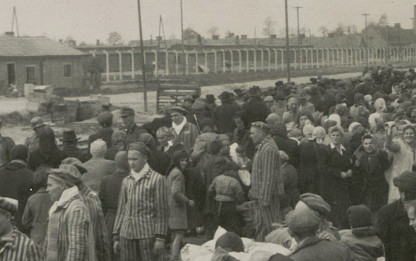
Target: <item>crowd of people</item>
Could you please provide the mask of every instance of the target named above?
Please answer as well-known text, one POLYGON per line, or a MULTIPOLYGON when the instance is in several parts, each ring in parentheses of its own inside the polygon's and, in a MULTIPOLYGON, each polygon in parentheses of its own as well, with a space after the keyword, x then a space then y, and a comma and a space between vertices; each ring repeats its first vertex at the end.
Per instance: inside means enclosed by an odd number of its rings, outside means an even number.
POLYGON ((187 96, 180 105, 169 106, 161 117, 140 126, 135 123, 135 111, 127 106, 120 109, 123 128, 113 129, 113 114, 105 109, 96 117, 101 129, 89 137, 88 152, 79 148, 75 130, 63 131, 62 146, 58 146, 54 130, 38 117, 32 119, 33 136, 27 138, 25 144, 16 144, 8 137, 0 136, 0 260, 45 260, 49 261, 118 260, 181 260, 180 251, 185 237, 198 236, 211 240, 219 226, 228 231, 224 238, 219 240, 212 261, 234 260, 228 252, 244 250, 240 237, 253 238, 257 241, 279 244, 290 250, 289 256, 261 254, 251 260, 317 260, 321 261, 352 260, 372 261, 384 256, 387 261, 415 261, 416 254, 416 72, 412 69, 399 71, 388 67, 366 68, 362 76, 348 79, 312 78, 305 84, 276 82, 275 86, 263 89, 255 85, 247 90, 236 89, 222 92, 217 98, 211 94, 201 97, 197 95, 187 96))

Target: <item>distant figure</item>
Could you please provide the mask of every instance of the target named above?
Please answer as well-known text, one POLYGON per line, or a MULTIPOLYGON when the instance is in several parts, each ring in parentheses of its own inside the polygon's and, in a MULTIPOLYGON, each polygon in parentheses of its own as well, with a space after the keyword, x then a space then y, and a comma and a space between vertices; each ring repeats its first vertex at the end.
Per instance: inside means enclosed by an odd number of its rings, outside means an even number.
POLYGON ((65 155, 65 157, 73 157, 78 159, 82 162, 85 162, 91 158, 91 156, 85 151, 84 151, 77 147, 77 143, 80 138, 77 137, 75 131, 73 130, 67 130, 63 132, 63 136, 61 140, 63 144, 63 145, 62 149, 65 155))
POLYGON ((183 143, 185 149, 188 154, 190 154, 193 147, 195 143, 196 139, 199 134, 198 128, 193 124, 187 121, 185 116, 187 113, 186 109, 178 106, 175 106, 170 109, 170 114, 172 121, 172 126, 170 131, 174 137, 174 142, 179 142, 183 143))
POLYGON ((135 122, 135 113, 133 109, 129 107, 124 107, 120 109, 121 113, 120 117, 122 118, 124 126, 120 129, 120 130, 124 131, 127 135, 127 144, 137 142, 140 135, 147 132, 144 128, 138 126, 135 122))
POLYGON ((90 135, 89 140, 89 144, 98 139, 101 139, 105 141, 109 149, 111 146, 112 136, 114 132, 112 128, 113 120, 113 115, 112 113, 108 111, 103 111, 105 112, 101 112, 97 117, 98 124, 102 127, 94 134, 90 135))
POLYGON ((108 160, 114 160, 115 156, 119 151, 123 151, 127 150, 127 135, 125 132, 118 130, 113 133, 112 138, 111 147, 107 147, 107 152, 106 150, 104 158, 108 160))
POLYGON ((34 150, 39 148, 39 135, 46 125, 41 117, 35 117, 31 119, 31 126, 34 132, 33 135, 27 138, 26 137, 25 145, 28 146, 29 150, 29 152, 34 151, 34 150))

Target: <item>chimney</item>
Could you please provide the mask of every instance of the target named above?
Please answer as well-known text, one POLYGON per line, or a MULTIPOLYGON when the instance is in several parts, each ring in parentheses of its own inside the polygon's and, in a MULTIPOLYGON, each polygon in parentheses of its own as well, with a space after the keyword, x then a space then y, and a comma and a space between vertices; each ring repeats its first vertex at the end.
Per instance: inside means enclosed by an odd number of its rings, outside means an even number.
POLYGON ((100 46, 100 40, 98 39, 96 39, 96 46, 100 46))
POLYGON ((162 41, 163 40, 162 36, 157 36, 156 39, 156 41, 162 41))
POLYGON ((219 39, 219 35, 212 35, 212 39, 214 40, 218 40, 219 39))
POLYGON ((6 37, 7 36, 14 37, 14 32, 12 31, 7 31, 9 32, 5 32, 6 37))
POLYGON ((270 39, 276 39, 277 38, 276 34, 270 34, 269 38, 270 36, 270 39))
POLYGON ((247 39, 248 38, 247 35, 241 35, 240 39, 241 38, 243 40, 247 39))
POLYGON ((239 45, 240 43, 240 37, 237 35, 235 38, 235 45, 239 45))

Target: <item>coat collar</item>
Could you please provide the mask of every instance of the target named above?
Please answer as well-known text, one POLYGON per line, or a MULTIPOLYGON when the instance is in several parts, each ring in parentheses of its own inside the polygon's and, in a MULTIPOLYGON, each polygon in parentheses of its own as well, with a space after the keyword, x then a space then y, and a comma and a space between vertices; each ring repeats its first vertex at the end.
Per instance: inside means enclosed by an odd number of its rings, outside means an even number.
POLYGON ((74 186, 65 190, 64 190, 59 200, 55 202, 54 203, 50 209, 49 212, 49 216, 50 216, 57 210, 63 208, 61 209, 65 209, 74 198, 79 195, 79 190, 77 186, 74 186))
POLYGON ((317 244, 318 243, 324 240, 325 239, 321 239, 315 236, 308 238, 300 242, 298 246, 292 253, 292 255, 304 249, 317 244))

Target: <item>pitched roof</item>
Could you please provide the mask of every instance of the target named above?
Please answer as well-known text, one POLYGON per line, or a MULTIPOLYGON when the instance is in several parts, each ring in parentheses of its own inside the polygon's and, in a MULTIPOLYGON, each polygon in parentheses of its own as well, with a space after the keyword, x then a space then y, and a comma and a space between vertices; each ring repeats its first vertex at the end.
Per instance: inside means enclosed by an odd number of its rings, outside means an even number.
POLYGON ((59 43, 45 37, 22 37, 0 36, 0 57, 23 57, 46 56, 78 56, 84 55, 86 54, 69 46, 61 43, 59 43))

